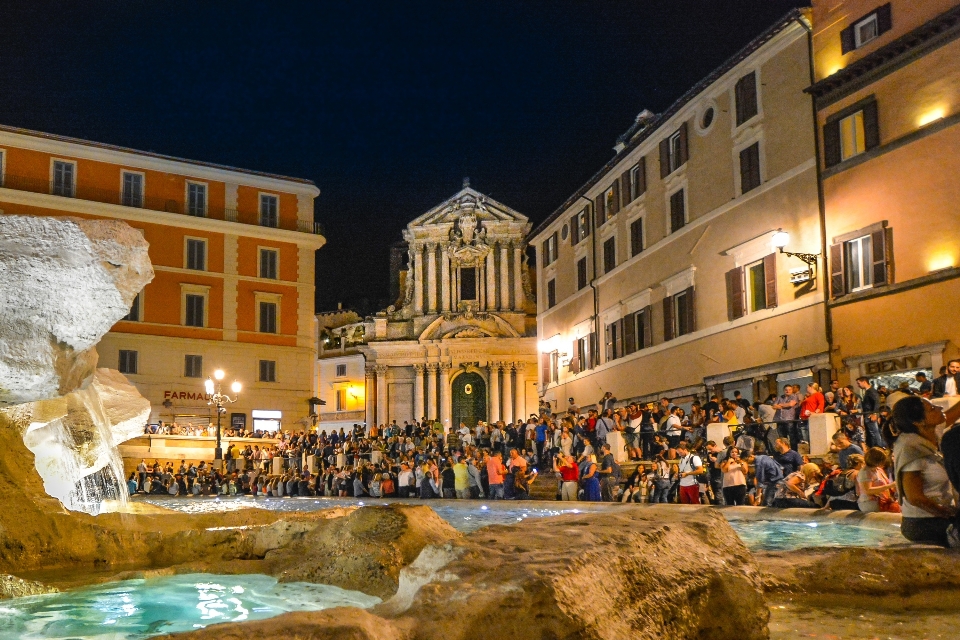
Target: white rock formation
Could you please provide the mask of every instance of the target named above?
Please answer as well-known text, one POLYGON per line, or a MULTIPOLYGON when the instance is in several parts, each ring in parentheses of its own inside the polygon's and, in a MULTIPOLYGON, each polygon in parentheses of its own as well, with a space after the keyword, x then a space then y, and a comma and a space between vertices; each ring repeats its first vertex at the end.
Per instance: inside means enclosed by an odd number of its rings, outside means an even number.
POLYGON ((4 215, 0 217, 0 406, 56 398, 83 386, 96 367, 97 355, 94 346, 117 321, 127 314, 136 295, 154 276, 147 252, 147 243, 139 232, 122 221, 4 215))

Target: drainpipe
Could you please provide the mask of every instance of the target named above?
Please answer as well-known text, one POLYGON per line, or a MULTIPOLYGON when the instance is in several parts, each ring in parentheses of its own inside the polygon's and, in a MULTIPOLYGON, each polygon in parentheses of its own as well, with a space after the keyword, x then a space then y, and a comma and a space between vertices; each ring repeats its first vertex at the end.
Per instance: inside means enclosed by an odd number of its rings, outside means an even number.
MULTIPOLYGON (((816 173, 820 228, 821 251, 823 267, 822 271, 824 296, 825 336, 828 346, 828 356, 832 369, 833 337, 833 329, 831 309, 829 305, 829 278, 827 232, 826 227, 825 195, 823 186, 821 154, 816 97, 811 94, 811 106, 813 119, 814 133, 816 173)), ((807 32, 809 71, 809 78, 812 86, 816 81, 812 27, 803 18, 797 18, 799 22, 807 32)))
MULTIPOLYGON (((580 198, 584 200, 588 203, 588 208, 591 230, 592 268, 592 277, 589 283, 593 292, 594 319, 595 331, 595 343, 598 353, 601 336, 599 312, 599 293, 596 285, 597 275, 597 229, 595 225, 595 219, 594 202, 581 194, 580 198)), ((591 354, 595 361, 599 359, 597 354, 591 354)))

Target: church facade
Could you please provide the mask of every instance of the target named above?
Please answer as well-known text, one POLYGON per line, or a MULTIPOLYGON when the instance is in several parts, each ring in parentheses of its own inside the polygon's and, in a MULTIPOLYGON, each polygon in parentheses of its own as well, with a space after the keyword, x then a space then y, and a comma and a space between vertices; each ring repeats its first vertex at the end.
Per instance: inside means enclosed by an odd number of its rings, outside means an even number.
POLYGON ((458 428, 461 421, 471 427, 479 421, 520 420, 537 409, 537 363, 536 308, 527 261, 527 236, 532 226, 525 216, 469 187, 467 182, 460 192, 409 223, 403 234, 407 249, 407 269, 400 274, 400 298, 397 304, 365 320, 365 344, 358 348, 365 358, 365 403, 367 423, 386 424, 394 420, 440 419, 446 430, 458 428))

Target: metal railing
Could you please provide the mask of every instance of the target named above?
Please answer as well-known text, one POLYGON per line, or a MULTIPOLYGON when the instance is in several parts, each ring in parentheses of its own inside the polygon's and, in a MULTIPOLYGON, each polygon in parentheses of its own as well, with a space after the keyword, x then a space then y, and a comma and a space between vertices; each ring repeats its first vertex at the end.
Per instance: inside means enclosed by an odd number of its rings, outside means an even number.
MULTIPOLYGON (((60 189, 55 189, 52 180, 6 174, 1 178, 0 187, 14 190, 116 205, 162 212, 224 220, 230 222, 259 226, 259 213, 249 213, 244 215, 249 221, 241 219, 241 212, 223 207, 214 207, 207 204, 202 216, 191 213, 187 203, 178 200, 145 196, 141 193, 124 193, 120 190, 113 190, 97 188, 74 183, 70 194, 65 193, 60 189)), ((299 232, 320 235, 324 232, 321 223, 298 219, 294 230, 299 232)), ((275 228, 288 228, 288 223, 275 228)))

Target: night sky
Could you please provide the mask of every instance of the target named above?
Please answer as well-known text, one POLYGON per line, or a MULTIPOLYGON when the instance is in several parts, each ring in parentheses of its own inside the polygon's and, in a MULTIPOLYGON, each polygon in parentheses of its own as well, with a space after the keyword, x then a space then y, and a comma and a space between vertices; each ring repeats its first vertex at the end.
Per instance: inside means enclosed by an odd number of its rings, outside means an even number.
POLYGON ((9 0, 0 13, 0 123, 207 161, 312 179, 321 190, 315 216, 326 228, 327 245, 317 253, 317 310, 333 309, 341 301, 366 313, 388 304, 388 250, 406 223, 458 191, 466 175, 475 188, 529 216, 536 223, 544 219, 611 157, 614 142, 644 107, 657 113, 790 9, 807 3, 766 0, 569 1, 306 2, 122 1, 49 2, 38 0, 9 0))

